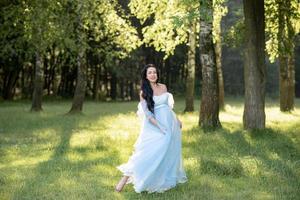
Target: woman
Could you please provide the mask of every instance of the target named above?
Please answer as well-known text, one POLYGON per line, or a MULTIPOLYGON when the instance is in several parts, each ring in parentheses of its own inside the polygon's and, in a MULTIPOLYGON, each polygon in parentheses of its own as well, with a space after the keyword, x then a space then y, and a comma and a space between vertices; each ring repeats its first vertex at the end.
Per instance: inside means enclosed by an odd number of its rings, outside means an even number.
POLYGON ((140 101, 138 105, 138 115, 143 116, 143 123, 141 132, 134 146, 134 151, 127 163, 121 165, 117 167, 124 175, 119 182, 115 189, 117 192, 121 192, 125 184, 133 183, 135 191, 139 193, 143 191, 154 192, 163 192, 171 188, 176 186, 177 183, 182 183, 187 181, 187 179, 183 166, 181 155, 181 130, 182 124, 178 119, 172 109, 174 102, 172 94, 168 92, 166 87, 164 84, 158 83, 159 75, 158 71, 155 65, 149 63, 142 71, 142 81, 140 97, 140 101))

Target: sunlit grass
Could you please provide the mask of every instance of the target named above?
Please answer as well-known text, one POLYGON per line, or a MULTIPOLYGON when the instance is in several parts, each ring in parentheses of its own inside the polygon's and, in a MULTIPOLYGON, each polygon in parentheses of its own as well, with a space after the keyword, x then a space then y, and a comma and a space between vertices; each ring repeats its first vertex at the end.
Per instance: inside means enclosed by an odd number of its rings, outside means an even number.
MULTIPOLYGON (((39 114, 29 113, 30 102, 7 102, 0 104, 0 199, 297 199, 300 195, 300 101, 296 100, 296 109, 290 113, 280 113, 276 100, 268 100, 266 105, 267 127, 265 131, 255 131, 251 132, 243 130, 242 123, 243 104, 242 99, 231 99, 226 102, 225 111, 220 112, 220 118, 223 128, 210 132, 203 132, 198 126, 198 109, 194 112, 183 114, 184 103, 183 99, 176 98, 175 111, 183 122, 183 154, 185 167, 189 181, 173 189, 162 194, 136 194, 131 185, 126 186, 123 192, 119 194, 114 192, 114 186, 122 175, 115 167, 120 164, 126 162, 133 150, 133 146, 140 131, 140 120, 135 114, 137 102, 113 103, 102 103, 86 102, 84 106, 84 115, 77 115, 73 116, 65 115, 70 107, 70 102, 44 102, 44 112, 39 114)), ((195 108, 200 108, 199 101, 195 101, 195 108)))

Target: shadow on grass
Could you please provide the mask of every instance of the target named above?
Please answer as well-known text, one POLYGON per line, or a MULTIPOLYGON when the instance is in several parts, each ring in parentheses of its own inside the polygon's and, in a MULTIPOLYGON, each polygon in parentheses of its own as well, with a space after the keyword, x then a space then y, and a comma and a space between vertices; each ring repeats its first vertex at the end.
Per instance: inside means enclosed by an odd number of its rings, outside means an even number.
MULTIPOLYGON (((73 116, 69 116, 63 118, 69 120, 66 126, 61 127, 57 127, 53 124, 54 127, 59 136, 60 141, 54 150, 51 157, 46 161, 39 163, 35 169, 33 169, 33 173, 27 177, 24 183, 16 194, 14 194, 14 199, 87 199, 85 198, 94 199, 100 199, 108 196, 102 191, 109 187, 107 180, 109 180, 107 172, 102 170, 103 166, 109 167, 113 167, 114 163, 119 161, 118 158, 118 152, 109 149, 109 146, 99 143, 94 148, 84 147, 80 147, 70 148, 70 142, 74 129, 81 129, 77 127, 79 122, 85 120, 77 117, 76 120, 69 119, 73 116), (97 152, 106 152, 106 156, 93 159, 85 159, 83 158, 85 154, 92 151, 97 152), (72 153, 82 159, 75 159, 73 160, 68 157, 68 153, 72 153)), ((91 122, 91 118, 87 121, 91 122)), ((47 119, 50 121, 54 119, 47 119)))
MULTIPOLYGON (((73 132, 71 131, 78 128, 78 120, 72 120, 73 123, 70 127, 70 123, 65 127, 56 128, 56 132, 59 133, 60 141, 56 146, 51 157, 47 160, 38 164, 31 176, 28 176, 19 191, 14 195, 14 199, 101 199, 112 198, 111 194, 107 194, 107 190, 113 190, 110 185, 109 169, 114 167, 117 162, 119 162, 119 155, 116 150, 112 149, 107 144, 102 143, 106 139, 99 137, 96 145, 92 147, 70 147, 70 142, 73 132), (87 158, 88 153, 101 154, 106 156, 93 156, 96 158, 87 158), (71 154, 76 157, 73 159, 67 154, 71 154)), ((85 119, 78 119, 81 121, 85 119)))
MULTIPOLYGON (((297 130, 300 125, 296 123, 291 125, 287 132, 270 128, 260 131, 244 131, 239 124, 234 124, 237 128, 232 131, 225 128, 213 131, 209 134, 205 133, 202 129, 195 127, 187 131, 186 136, 193 138, 182 144, 187 152, 187 156, 194 158, 198 161, 196 167, 200 175, 198 178, 208 175, 222 182, 222 188, 226 188, 225 191, 232 191, 232 185, 241 185, 241 181, 248 188, 257 188, 257 192, 261 192, 267 194, 272 194, 274 198, 287 199, 295 199, 300 196, 300 179, 299 175, 300 145, 299 140, 292 140, 293 134, 293 130, 297 130)), ((228 192, 221 197, 223 198, 228 197, 229 199, 236 198, 237 193, 232 193, 228 192)), ((212 189, 217 193, 224 192, 216 186, 212 189)), ((193 177, 194 169, 188 169, 189 175, 193 177)), ((233 124, 223 123, 223 128, 233 124)))
MULTIPOLYGON (((94 109, 88 109, 89 115, 64 116, 64 112, 60 114, 43 112, 38 114, 33 114, 28 112, 18 113, 18 120, 13 122, 5 128, 5 133, 1 133, 1 137, 6 139, 1 141, 0 155, 3 158, 7 150, 17 147, 17 157, 32 157, 43 156, 46 152, 50 157, 39 163, 30 166, 25 164, 13 166, 13 169, 18 171, 21 177, 18 177, 18 186, 15 186, 16 190, 10 195, 15 199, 109 199, 118 194, 113 193, 114 189, 111 182, 113 176, 112 169, 120 162, 119 157, 119 152, 115 147, 111 148, 113 141, 101 134, 101 130, 105 130, 107 125, 98 121, 103 117, 112 116, 112 113, 121 113, 116 111, 109 112, 109 108, 105 108, 100 112, 94 111, 94 109), (79 134, 84 134, 84 129, 97 120, 100 129, 94 130, 100 133, 96 137, 96 141, 92 141, 92 145, 70 147, 70 142, 74 133, 79 134), (48 133, 42 132, 46 129, 51 131, 48 133)), ((16 160, 6 157, 7 165, 11 166, 16 160)), ((8 178, 0 178, 0 185, 2 179, 4 186, 8 178)), ((11 172, 10 167, 4 167, 1 169, 11 172)), ((124 108, 122 113, 126 113, 131 108, 124 108)), ((12 174, 7 176, 15 176, 12 174)))

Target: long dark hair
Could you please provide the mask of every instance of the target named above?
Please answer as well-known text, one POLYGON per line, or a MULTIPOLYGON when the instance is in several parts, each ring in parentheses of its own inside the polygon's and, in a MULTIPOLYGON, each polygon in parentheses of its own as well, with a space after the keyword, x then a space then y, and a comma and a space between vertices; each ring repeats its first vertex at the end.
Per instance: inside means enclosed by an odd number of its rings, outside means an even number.
POLYGON ((154 103, 155 105, 153 98, 153 91, 150 84, 149 80, 147 78, 147 72, 148 68, 152 67, 156 69, 157 77, 156 83, 158 83, 159 77, 159 71, 157 67, 153 64, 147 64, 143 69, 141 73, 141 82, 142 98, 146 100, 148 109, 154 114, 154 103))

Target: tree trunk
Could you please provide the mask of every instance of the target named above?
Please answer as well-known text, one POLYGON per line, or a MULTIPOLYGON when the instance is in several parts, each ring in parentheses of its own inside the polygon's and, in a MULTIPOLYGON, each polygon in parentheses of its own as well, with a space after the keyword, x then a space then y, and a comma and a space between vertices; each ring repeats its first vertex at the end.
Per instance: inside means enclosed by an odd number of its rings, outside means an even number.
MULTIPOLYGON (((221 13, 217 13, 213 15, 217 18, 215 18, 213 24, 213 29, 215 37, 214 41, 216 58, 216 63, 218 78, 219 96, 219 108, 223 110, 224 110, 224 84, 222 68, 222 53, 221 28, 221 21, 222 17, 221 13)), ((221 12, 220 8, 219 7, 214 9, 214 12, 221 12)))
POLYGON ((279 58, 280 72, 280 110, 283 112, 288 112, 293 110, 294 108, 295 87, 295 74, 294 63, 294 59, 293 55, 289 55, 285 56, 280 56, 279 58))
POLYGON ((66 69, 67 67, 62 65, 61 68, 60 76, 61 76, 58 88, 58 95, 63 96, 65 96, 65 91, 67 80, 67 69, 66 69))
POLYGON ((264 1, 260 0, 244 0, 244 10, 246 31, 245 32, 245 40, 246 44, 245 49, 244 69, 245 89, 245 103, 243 117, 243 124, 245 129, 261 129, 265 128, 265 79, 266 74, 265 57, 264 44, 265 46, 265 35, 264 28, 265 30, 264 9, 264 1))
POLYGON ((5 69, 3 71, 4 76, 3 83, 3 99, 8 100, 12 100, 14 96, 14 90, 16 86, 17 81, 18 81, 20 70, 22 68, 16 67, 12 69, 11 68, 5 69))
POLYGON ((49 72, 49 92, 47 93, 54 95, 52 96, 56 96, 57 92, 57 88, 56 73, 56 69, 58 57, 60 55, 56 56, 55 53, 55 45, 53 45, 49 52, 50 54, 50 58, 49 63, 50 67, 49 72))
POLYGON ((32 99, 32 104, 31 111, 42 111, 42 105, 43 87, 43 81, 44 83, 43 74, 43 65, 41 56, 39 52, 36 52, 36 59, 35 72, 34 89, 32 99))
POLYGON ((187 72, 186 89, 186 97, 185 101, 186 105, 184 111, 185 112, 190 112, 194 111, 194 93, 195 75, 195 71, 196 65, 195 61, 196 47, 196 22, 195 22, 191 24, 189 36, 189 40, 188 57, 187 69, 188 73, 187 72))
POLYGON ((25 96, 25 89, 26 91, 25 86, 25 72, 23 71, 25 71, 24 67, 22 67, 21 72, 21 78, 20 82, 21 88, 21 98, 24 98, 25 96))
POLYGON ((288 60, 288 69, 290 77, 289 80, 289 96, 288 107, 292 110, 294 109, 294 105, 295 91, 295 60, 294 49, 291 51, 293 51, 288 60))
POLYGON ((70 113, 79 113, 82 111, 83 103, 85 95, 86 83, 86 70, 85 55, 84 57, 85 52, 84 51, 80 51, 77 60, 77 81, 76 85, 75 92, 71 109, 69 112, 70 113))
POLYGON ((110 87, 111 87, 110 90, 110 96, 112 100, 116 100, 117 96, 117 77, 115 72, 111 72, 110 87))
POLYGON ((119 86, 120 90, 120 97, 123 101, 125 99, 124 96, 124 78, 121 78, 119 84, 120 88, 119 86))
POLYGON ((206 1, 207 6, 206 13, 209 17, 206 17, 201 14, 200 19, 200 56, 202 68, 202 88, 201 103, 200 112, 199 125, 205 128, 214 128, 222 126, 219 120, 219 100, 217 72, 216 65, 214 45, 213 43, 212 26, 213 23, 212 0, 208 0, 210 1, 206 1))
POLYGON ((35 72, 34 74, 35 67, 34 66, 30 66, 28 74, 29 74, 29 84, 28 89, 29 87, 28 91, 29 90, 30 99, 31 99, 33 98, 34 88, 35 72))
POLYGON ((220 41, 215 44, 216 58, 216 63, 218 78, 219 96, 219 106, 221 110, 224 110, 224 98, 225 94, 224 89, 224 84, 222 68, 221 59, 222 56, 221 41, 220 41))
POLYGON ((51 74, 52 78, 51 77, 52 85, 52 92, 53 96, 57 96, 58 90, 58 82, 59 82, 58 78, 59 78, 57 74, 56 73, 56 69, 54 66, 52 70, 52 76, 51 74))
POLYGON ((109 81, 108 76, 109 78, 109 75, 108 70, 106 65, 104 68, 104 84, 105 90, 106 96, 105 94, 106 98, 110 97, 109 81))
POLYGON ((43 88, 44 88, 47 90, 47 94, 49 97, 50 93, 50 69, 51 67, 49 61, 48 63, 48 59, 45 55, 43 62, 44 77, 44 81, 43 88))
POLYGON ((93 86, 93 99, 97 101, 99 100, 99 75, 100 67, 99 65, 95 65, 94 81, 93 86))
POLYGON ((137 99, 135 94, 134 85, 134 84, 131 80, 129 86, 130 90, 129 88, 130 94, 130 100, 132 100, 137 99))
POLYGON ((294 109, 294 101, 295 91, 294 93, 295 85, 295 78, 294 59, 293 28, 291 25, 289 14, 286 10, 289 10, 291 6, 289 0, 284 0, 278 1, 278 36, 277 34, 278 40, 279 65, 280 71, 279 79, 280 91, 280 110, 284 112, 290 111, 294 109))

